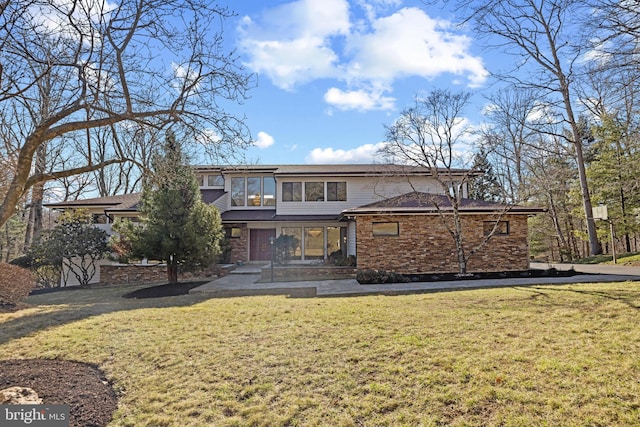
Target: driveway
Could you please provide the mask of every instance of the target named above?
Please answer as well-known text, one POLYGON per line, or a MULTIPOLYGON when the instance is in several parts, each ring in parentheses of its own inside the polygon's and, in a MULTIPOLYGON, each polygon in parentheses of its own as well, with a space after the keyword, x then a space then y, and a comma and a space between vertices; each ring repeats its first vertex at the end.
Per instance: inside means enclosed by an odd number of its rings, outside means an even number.
POLYGON ((531 269, 547 269, 553 267, 560 270, 573 270, 584 273, 568 277, 511 278, 503 279, 491 279, 401 283, 372 285, 361 285, 354 279, 263 283, 258 283, 260 276, 256 267, 242 267, 223 277, 191 290, 190 293, 212 292, 222 296, 266 294, 283 294, 295 296, 355 296, 379 294, 390 295, 448 290, 465 289, 553 284, 590 283, 633 281, 640 281, 640 267, 632 267, 593 265, 532 263, 531 269))

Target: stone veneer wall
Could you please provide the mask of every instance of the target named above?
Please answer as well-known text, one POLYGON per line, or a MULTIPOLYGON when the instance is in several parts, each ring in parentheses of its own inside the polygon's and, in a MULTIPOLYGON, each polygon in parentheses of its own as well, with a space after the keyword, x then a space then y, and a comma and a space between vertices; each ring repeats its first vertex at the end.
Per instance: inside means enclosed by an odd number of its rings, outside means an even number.
POLYGON ((227 239, 230 245, 231 249, 229 259, 230 263, 235 264, 239 262, 248 262, 248 251, 249 231, 246 224, 225 224, 225 228, 239 228, 241 232, 241 236, 236 238, 228 237, 227 239))
MULTIPOLYGON (((275 266, 273 270, 274 281, 301 281, 320 280, 343 279, 353 279, 356 275, 356 267, 347 267, 327 265, 311 265, 307 266, 303 265, 290 265, 288 266, 275 266)), ((261 269, 261 282, 269 282, 271 278, 271 270, 270 266, 266 266, 261 269)))
MULTIPOLYGON (((167 283, 167 278, 166 265, 162 264, 134 265, 135 264, 115 264, 111 265, 100 265, 100 281, 97 286, 113 286, 126 285, 167 283)), ((210 269, 205 269, 193 272, 179 272, 178 277, 179 281, 215 279, 218 275, 217 267, 210 269)))
MULTIPOLYGON (((458 273, 457 251, 452 237, 445 227, 439 215, 371 215, 357 217, 357 269, 375 269, 391 271, 403 274, 438 273, 458 273), (373 236, 372 222, 399 222, 399 236, 373 236)), ((468 273, 479 272, 520 271, 529 269, 527 215, 505 215, 501 220, 509 222, 509 235, 494 235, 482 249, 472 256, 467 265, 468 273)), ((489 215, 462 215, 462 225, 466 252, 480 243, 484 238, 483 223, 494 219, 489 215)))

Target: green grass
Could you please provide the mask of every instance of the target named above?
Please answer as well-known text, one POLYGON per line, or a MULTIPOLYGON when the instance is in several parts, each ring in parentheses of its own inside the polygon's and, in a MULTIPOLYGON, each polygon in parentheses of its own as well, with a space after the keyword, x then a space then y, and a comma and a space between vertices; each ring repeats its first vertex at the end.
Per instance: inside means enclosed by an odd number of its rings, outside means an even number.
POLYGON ((443 425, 570 426, 640 425, 640 283, 521 287, 395 296, 313 299, 262 296, 207 300, 204 296, 185 296, 139 301, 118 298, 129 289, 82 290, 30 297, 31 308, 15 313, 0 314, 0 354, 2 358, 65 358, 99 364, 116 386, 121 398, 112 426, 436 426, 443 425))
MULTIPOLYGON (((570 261, 570 263, 579 264, 613 264, 613 256, 610 254, 601 254, 577 260, 570 261)), ((635 253, 627 253, 617 254, 616 258, 617 260, 617 264, 621 265, 640 266, 640 253, 635 253)))

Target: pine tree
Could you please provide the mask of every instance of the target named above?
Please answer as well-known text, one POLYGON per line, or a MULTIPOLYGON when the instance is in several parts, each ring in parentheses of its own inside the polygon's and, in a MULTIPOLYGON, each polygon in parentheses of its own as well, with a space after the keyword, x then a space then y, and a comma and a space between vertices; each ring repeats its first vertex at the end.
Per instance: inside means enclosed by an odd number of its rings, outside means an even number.
POLYGON ((202 200, 195 175, 192 168, 188 166, 180 145, 176 140, 174 133, 169 133, 161 152, 154 157, 152 164, 153 174, 146 179, 143 191, 141 212, 143 216, 142 227, 135 228, 131 240, 133 252, 138 255, 167 262, 167 275, 169 283, 176 283, 178 279, 178 266, 185 269, 206 266, 212 263, 219 252, 219 243, 223 237, 220 216, 216 208, 205 204, 202 200))

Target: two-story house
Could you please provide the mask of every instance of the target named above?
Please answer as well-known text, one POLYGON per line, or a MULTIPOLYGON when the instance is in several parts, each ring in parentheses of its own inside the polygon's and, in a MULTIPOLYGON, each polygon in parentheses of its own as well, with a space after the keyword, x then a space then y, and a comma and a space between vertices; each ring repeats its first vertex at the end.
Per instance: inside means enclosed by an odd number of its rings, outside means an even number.
MULTIPOLYGON (((356 256, 358 268, 388 269, 402 273, 456 272, 457 268, 455 245, 442 220, 448 209, 441 184, 424 168, 377 164, 353 165, 314 165, 196 166, 195 170, 200 186, 203 200, 219 209, 231 250, 231 262, 263 262, 271 260, 271 239, 281 235, 295 236, 299 244, 293 254, 291 263, 321 263, 337 253, 356 256)), ((468 242, 480 242, 486 234, 491 221, 501 223, 494 243, 486 245, 485 253, 470 271, 528 270, 527 216, 542 211, 537 209, 466 200, 459 207, 466 220, 468 242)), ((47 206, 58 209, 87 208, 105 228, 118 217, 136 217, 139 195, 126 195, 51 204, 47 206)), ((447 175, 453 186, 469 173, 464 170, 448 171, 447 175)))

